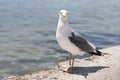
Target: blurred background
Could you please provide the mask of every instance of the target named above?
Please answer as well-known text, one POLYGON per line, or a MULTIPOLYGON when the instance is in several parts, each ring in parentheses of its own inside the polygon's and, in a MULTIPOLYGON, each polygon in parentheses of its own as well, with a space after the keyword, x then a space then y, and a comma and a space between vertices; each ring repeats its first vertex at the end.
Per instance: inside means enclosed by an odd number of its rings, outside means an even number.
POLYGON ((64 9, 68 10, 69 18, 69 23, 71 27, 80 33, 87 39, 100 49, 113 46, 120 45, 120 0, 0 0, 0 78, 1 80, 4 76, 15 75, 21 75, 26 73, 30 73, 38 70, 42 70, 48 68, 48 67, 52 67, 58 64, 58 62, 63 61, 68 59, 69 54, 60 48, 57 43, 55 38, 56 28, 57 28, 58 14, 59 10, 64 9))

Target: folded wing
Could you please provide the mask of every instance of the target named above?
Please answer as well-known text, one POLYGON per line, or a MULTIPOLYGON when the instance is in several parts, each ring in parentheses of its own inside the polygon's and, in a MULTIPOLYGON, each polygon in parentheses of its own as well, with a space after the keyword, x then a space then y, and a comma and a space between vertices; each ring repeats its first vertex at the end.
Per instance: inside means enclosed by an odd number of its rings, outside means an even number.
POLYGON ((74 32, 73 31, 69 37, 70 41, 74 44, 81 50, 87 52, 93 52, 95 50, 95 46, 87 41, 88 40, 83 39, 85 38, 83 37, 77 33, 74 32))

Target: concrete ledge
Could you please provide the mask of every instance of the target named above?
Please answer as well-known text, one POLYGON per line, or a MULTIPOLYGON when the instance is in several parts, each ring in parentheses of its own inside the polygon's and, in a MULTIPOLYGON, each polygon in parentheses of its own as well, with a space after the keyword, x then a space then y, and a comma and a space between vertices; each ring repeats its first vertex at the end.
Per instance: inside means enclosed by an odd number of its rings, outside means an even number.
POLYGON ((13 76, 5 78, 4 80, 119 80, 120 78, 120 46, 117 46, 108 48, 100 50, 105 53, 109 53, 102 56, 91 56, 86 58, 80 59, 75 59, 75 63, 74 67, 71 71, 67 72, 64 71, 64 68, 63 65, 68 65, 68 61, 66 61, 59 63, 59 65, 53 68, 44 70, 45 71, 39 71, 31 74, 27 74, 23 76, 13 76), (61 68, 62 66, 63 68, 61 68))

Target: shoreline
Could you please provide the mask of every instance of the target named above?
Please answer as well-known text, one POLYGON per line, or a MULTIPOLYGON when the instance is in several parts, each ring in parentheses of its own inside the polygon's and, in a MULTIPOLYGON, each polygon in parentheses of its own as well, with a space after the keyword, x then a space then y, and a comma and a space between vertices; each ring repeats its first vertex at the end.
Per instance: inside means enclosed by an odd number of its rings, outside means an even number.
POLYGON ((87 80, 85 79, 90 80, 119 80, 120 78, 120 62, 119 64, 120 58, 120 44, 119 46, 115 46, 107 48, 100 50, 101 51, 105 53, 109 53, 107 54, 102 55, 104 56, 93 56, 95 55, 81 59, 75 59, 75 64, 73 68, 68 72, 65 72, 69 69, 68 62, 69 61, 64 61, 59 63, 59 65, 52 68, 49 68, 45 70, 31 73, 32 74, 26 74, 22 76, 12 76, 4 78, 3 80, 87 80))

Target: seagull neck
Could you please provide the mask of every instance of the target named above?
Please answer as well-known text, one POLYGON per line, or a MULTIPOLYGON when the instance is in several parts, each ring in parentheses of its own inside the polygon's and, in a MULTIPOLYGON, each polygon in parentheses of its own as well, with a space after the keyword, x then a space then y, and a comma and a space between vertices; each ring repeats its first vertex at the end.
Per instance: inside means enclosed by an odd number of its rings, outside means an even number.
POLYGON ((58 24, 57 32, 58 31, 59 32, 66 33, 67 31, 67 34, 70 30, 71 31, 69 26, 67 20, 63 20, 59 19, 58 24))
POLYGON ((59 25, 63 25, 67 27, 68 27, 68 21, 66 20, 59 19, 59 25))

